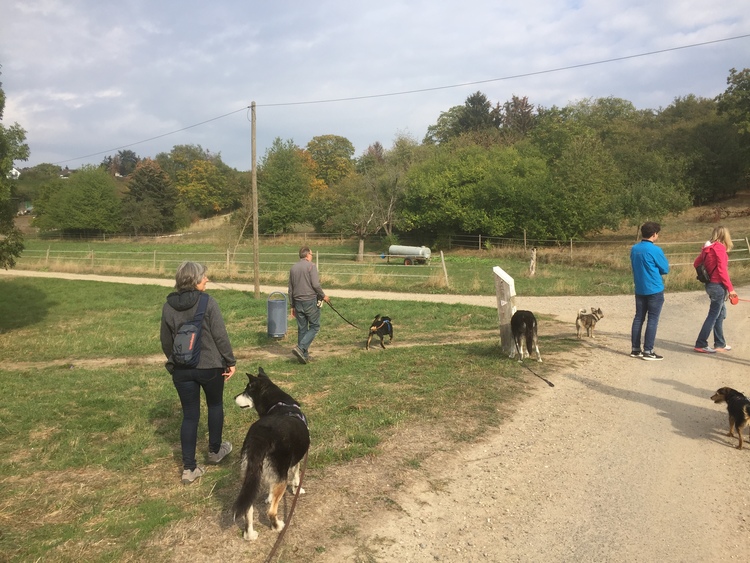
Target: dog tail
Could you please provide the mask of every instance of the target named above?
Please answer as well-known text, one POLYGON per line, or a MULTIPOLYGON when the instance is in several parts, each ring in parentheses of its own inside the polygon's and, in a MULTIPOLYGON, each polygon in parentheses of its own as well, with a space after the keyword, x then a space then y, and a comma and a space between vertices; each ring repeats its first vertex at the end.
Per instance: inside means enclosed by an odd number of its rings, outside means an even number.
POLYGON ((270 441, 262 437, 252 439, 252 442, 246 448, 243 444, 243 455, 247 451, 247 465, 244 480, 242 484, 240 492, 233 506, 233 519, 236 521, 238 517, 244 516, 255 501, 258 495, 261 485, 264 460, 271 447, 270 441))

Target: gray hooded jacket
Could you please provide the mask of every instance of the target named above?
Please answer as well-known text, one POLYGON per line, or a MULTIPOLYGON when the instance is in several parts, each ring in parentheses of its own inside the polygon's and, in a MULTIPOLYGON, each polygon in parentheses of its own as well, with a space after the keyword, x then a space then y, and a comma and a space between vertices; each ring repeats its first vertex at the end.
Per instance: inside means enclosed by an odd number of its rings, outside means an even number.
MULTIPOLYGON (((197 369, 224 368, 234 366, 236 362, 220 309, 215 299, 209 295, 206 312, 202 322, 200 359, 197 369)), ((181 325, 193 319, 197 308, 198 300, 202 292, 198 290, 173 292, 168 295, 162 311, 160 337, 162 349, 167 361, 164 366, 171 374, 175 368, 172 357, 172 351, 174 336, 181 325)))

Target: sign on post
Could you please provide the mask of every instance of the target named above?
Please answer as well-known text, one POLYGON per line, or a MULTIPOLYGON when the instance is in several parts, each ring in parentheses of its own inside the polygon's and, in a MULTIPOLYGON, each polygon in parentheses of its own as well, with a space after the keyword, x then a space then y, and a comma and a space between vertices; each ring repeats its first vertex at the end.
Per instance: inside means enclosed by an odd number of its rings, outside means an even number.
POLYGON ((512 315, 515 311, 515 290, 514 279, 497 265, 493 269, 496 292, 498 316, 500 331, 501 348, 503 352, 509 355, 514 347, 510 324, 512 315))

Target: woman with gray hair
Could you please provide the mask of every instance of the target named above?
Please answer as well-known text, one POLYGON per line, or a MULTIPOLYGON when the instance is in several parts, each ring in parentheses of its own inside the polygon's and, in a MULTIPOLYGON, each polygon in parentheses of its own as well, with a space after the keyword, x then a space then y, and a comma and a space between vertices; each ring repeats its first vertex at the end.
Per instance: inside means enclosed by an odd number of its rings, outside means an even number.
POLYGON ((163 352, 167 359, 165 366, 171 376, 183 408, 183 417, 180 434, 183 463, 182 484, 190 484, 205 473, 205 468, 198 465, 195 457, 200 409, 200 389, 205 394, 208 411, 209 444, 207 461, 211 464, 218 464, 232 449, 232 443, 222 440, 224 416, 223 405, 224 383, 234 375, 236 362, 219 306, 213 297, 204 293, 208 280, 206 266, 195 262, 185 261, 177 268, 175 279, 175 291, 169 294, 162 310, 160 337, 163 352), (172 353, 175 336, 182 325, 193 320, 203 294, 208 299, 201 325, 200 356, 196 367, 186 367, 176 363, 172 353))

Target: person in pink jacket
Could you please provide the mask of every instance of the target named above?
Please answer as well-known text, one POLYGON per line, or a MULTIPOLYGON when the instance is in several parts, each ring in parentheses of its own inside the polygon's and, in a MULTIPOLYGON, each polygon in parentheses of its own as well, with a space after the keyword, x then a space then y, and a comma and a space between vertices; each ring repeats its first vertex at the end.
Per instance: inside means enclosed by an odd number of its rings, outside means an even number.
POLYGON ((713 229, 711 238, 693 264, 697 267, 703 261, 711 280, 706 285, 706 291, 710 299, 710 305, 708 315, 702 326, 694 347, 695 352, 710 354, 732 350, 725 340, 723 329, 723 322, 726 317, 726 301, 728 297, 737 297, 730 279, 728 269, 728 251, 732 249, 733 245, 729 231, 726 227, 718 226, 713 229), (707 342, 712 330, 714 334, 714 346, 710 347, 707 342))

